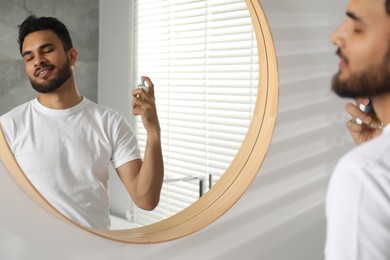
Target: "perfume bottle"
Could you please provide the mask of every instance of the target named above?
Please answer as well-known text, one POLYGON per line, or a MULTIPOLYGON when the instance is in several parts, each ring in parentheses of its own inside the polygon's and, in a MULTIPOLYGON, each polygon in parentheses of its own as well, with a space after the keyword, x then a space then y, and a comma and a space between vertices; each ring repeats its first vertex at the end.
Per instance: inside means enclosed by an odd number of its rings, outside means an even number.
MULTIPOLYGON (((137 88, 141 88, 144 89, 148 94, 149 90, 149 87, 145 84, 145 80, 142 78, 141 77, 141 81, 137 88)), ((137 94, 136 97, 139 98, 144 99, 144 98, 141 94, 137 94)))

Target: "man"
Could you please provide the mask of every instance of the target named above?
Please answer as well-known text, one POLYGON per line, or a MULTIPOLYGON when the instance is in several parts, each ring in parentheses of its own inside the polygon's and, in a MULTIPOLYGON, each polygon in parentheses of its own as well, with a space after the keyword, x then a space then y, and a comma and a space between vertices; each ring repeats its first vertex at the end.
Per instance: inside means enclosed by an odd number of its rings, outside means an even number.
POLYGON ((17 161, 28 178, 37 190, 56 208, 66 216, 77 223, 87 227, 103 229, 109 228, 108 168, 110 161, 136 205, 145 210, 153 210, 159 201, 164 172, 161 148, 160 130, 154 98, 154 85, 148 77, 143 77, 150 88, 149 93, 142 89, 137 89, 132 92, 133 96, 141 95, 142 98, 133 98, 133 114, 140 115, 147 133, 147 141, 143 163, 140 158, 140 153, 136 138, 127 121, 116 112, 96 104, 79 94, 74 74, 74 68, 79 54, 73 46, 67 27, 55 18, 29 16, 19 27, 19 41, 20 52, 25 62, 25 68, 32 86, 39 93, 37 98, 12 110, 0 118, 0 123, 10 147, 17 161))
POLYGON ((326 202, 327 222, 327 240, 325 250, 326 260, 345 260, 356 259, 379 260, 390 259, 390 128, 388 124, 390 120, 390 0, 350 0, 347 9, 347 19, 336 31, 332 37, 332 41, 338 48, 338 53, 340 57, 339 72, 334 78, 332 88, 339 96, 353 98, 357 101, 357 105, 348 104, 347 109, 355 118, 359 118, 363 123, 353 120, 348 123, 348 127, 356 143, 361 144, 345 155, 337 165, 330 181, 326 202), (361 104, 368 106, 371 101, 379 123, 374 121, 374 116, 370 116, 357 108, 361 104))

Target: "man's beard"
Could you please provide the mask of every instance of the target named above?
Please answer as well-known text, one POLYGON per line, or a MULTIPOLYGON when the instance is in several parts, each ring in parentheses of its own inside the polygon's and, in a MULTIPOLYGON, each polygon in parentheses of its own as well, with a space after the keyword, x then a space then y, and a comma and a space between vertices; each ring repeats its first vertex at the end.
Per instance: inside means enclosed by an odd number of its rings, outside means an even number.
MULTIPOLYGON (((341 80, 340 78, 341 70, 333 77, 332 84, 332 89, 339 97, 354 98, 371 97, 379 95, 390 92, 390 68, 389 55, 386 55, 382 63, 371 67, 360 73, 351 73, 349 79, 341 80)), ((342 55, 338 49, 337 55, 342 56, 342 55)), ((343 58, 348 65, 348 60, 343 57, 343 58)))
MULTIPOLYGON (((32 86, 37 92, 42 93, 49 93, 53 92, 58 89, 71 77, 72 73, 70 64, 69 59, 64 66, 58 70, 58 74, 56 78, 52 80, 43 83, 39 83, 30 78, 30 82, 32 86)), ((49 65, 44 64, 41 68, 48 67, 49 65)))

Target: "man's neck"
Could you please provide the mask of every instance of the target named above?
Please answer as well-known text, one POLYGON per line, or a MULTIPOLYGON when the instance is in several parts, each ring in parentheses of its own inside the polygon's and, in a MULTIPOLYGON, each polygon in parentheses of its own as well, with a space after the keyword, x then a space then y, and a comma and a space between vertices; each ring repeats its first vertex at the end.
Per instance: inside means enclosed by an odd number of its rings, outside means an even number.
POLYGON ((376 113, 377 116, 380 120, 384 126, 390 123, 390 92, 389 94, 385 94, 378 96, 372 98, 373 103, 374 105, 374 109, 376 113))
POLYGON ((50 93, 40 93, 38 97, 39 103, 48 108, 53 109, 59 109, 59 110, 71 108, 81 102, 83 98, 79 93, 76 86, 75 81, 70 81, 72 82, 68 82, 59 88, 55 91, 50 93))

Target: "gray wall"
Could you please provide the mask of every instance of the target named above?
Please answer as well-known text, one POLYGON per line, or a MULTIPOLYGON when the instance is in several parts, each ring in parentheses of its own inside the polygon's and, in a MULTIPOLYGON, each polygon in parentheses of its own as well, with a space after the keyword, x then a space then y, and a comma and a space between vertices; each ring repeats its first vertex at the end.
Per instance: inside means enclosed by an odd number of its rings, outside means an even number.
POLYGON ((99 32, 99 0, 0 0, 0 99, 0 116, 14 107, 36 97, 36 93, 31 87, 24 69, 24 64, 19 53, 17 44, 18 30, 17 26, 29 15, 44 16, 52 16, 57 18, 63 22, 69 29, 73 41, 74 47, 79 51, 79 58, 76 64, 76 78, 80 92, 90 100, 97 101, 97 80, 98 64, 99 32))
MULTIPOLYGON (((132 11, 132 6, 131 1, 125 0, 116 0, 114 1, 100 1, 100 8, 99 67, 100 72, 98 76, 99 87, 98 92, 98 103, 105 106, 112 108, 124 115, 130 122, 135 118, 130 114, 131 108, 131 80, 130 55, 131 31, 132 11), (118 19, 113 19, 114 15, 118 19)), ((112 214, 124 218, 126 217, 126 210, 130 208, 132 203, 128 194, 113 168, 110 167, 110 180, 109 184, 110 210, 112 214)))

